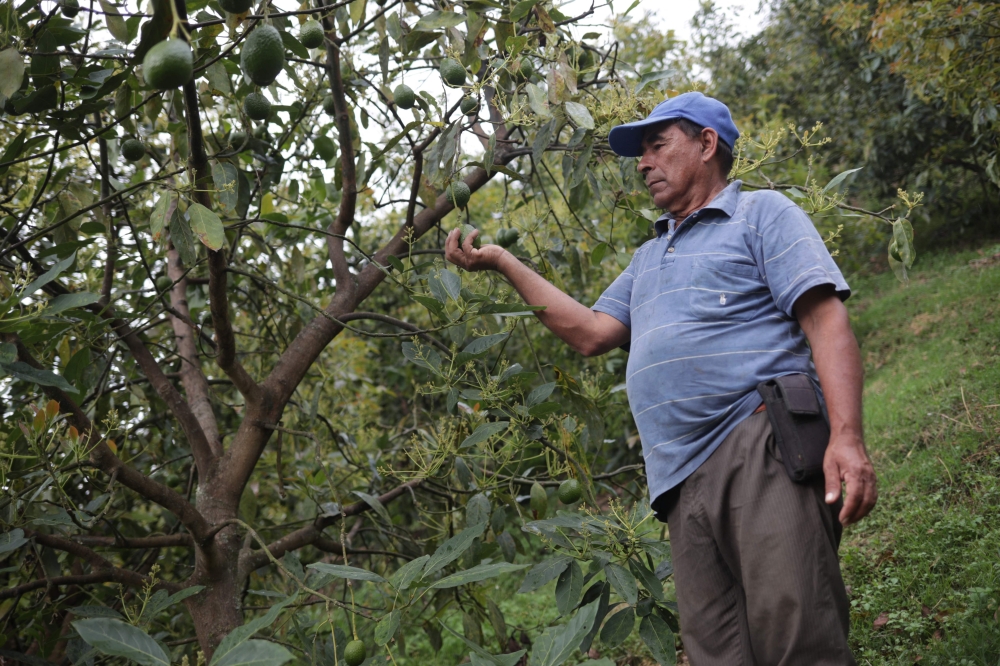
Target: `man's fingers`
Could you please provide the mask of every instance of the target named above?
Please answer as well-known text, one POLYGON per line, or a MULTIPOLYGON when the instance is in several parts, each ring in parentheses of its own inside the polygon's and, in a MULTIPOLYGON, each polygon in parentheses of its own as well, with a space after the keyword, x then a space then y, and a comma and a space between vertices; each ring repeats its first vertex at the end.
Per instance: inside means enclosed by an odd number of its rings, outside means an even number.
POLYGON ((841 477, 839 465, 832 457, 828 457, 824 462, 823 468, 825 480, 825 502, 828 504, 834 504, 841 496, 841 477))
POLYGON ((479 230, 475 230, 467 235, 464 240, 462 247, 464 252, 471 254, 475 248, 473 247, 474 238, 479 235, 479 230))
POLYGON ((860 512, 857 518, 859 520, 867 516, 876 505, 878 496, 877 485, 877 481, 873 474, 866 480, 865 487, 865 493, 860 512))
POLYGON ((848 475, 846 479, 846 496, 844 502, 844 506, 840 514, 840 519, 843 525, 849 524, 855 522, 861 518, 864 514, 858 515, 863 503, 865 496, 865 485, 863 477, 848 475))

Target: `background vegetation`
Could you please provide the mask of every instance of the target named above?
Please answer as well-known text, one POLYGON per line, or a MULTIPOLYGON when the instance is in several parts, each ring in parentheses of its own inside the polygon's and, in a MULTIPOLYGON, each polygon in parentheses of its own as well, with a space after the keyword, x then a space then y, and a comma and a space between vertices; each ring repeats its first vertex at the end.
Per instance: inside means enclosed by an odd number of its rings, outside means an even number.
POLYGON ((606 133, 680 91, 699 88, 730 102, 743 133, 733 174, 748 188, 780 188, 810 213, 859 291, 852 311, 869 366, 868 424, 884 492, 877 514, 849 534, 844 552, 858 655, 870 663, 997 663, 996 402, 996 246, 998 204, 996 6, 980 3, 775 1, 763 31, 740 40, 711 4, 698 15, 693 44, 663 33, 642 5, 569 9, 544 1, 261 3, 234 15, 211 0, 128 2, 0 1, 0 413, 0 657, 33 664, 132 660, 142 664, 343 663, 348 640, 364 641, 369 663, 577 664, 674 663, 679 645, 666 531, 649 516, 639 443, 623 391, 625 352, 582 360, 549 335, 498 276, 458 274, 441 261, 443 236, 462 221, 474 224, 488 240, 518 230, 513 252, 579 300, 592 303, 649 235, 655 212, 630 161, 609 154, 606 133), (172 34, 194 46, 194 77, 179 89, 155 91, 140 66, 147 49, 172 34), (240 57, 247 35, 267 24, 280 30, 286 61, 278 80, 262 89, 244 77, 240 57), (263 122, 250 121, 242 105, 250 92, 263 92, 272 105, 263 122), (297 38, 309 17, 322 21, 324 43, 309 50, 297 38), (447 58, 462 63, 465 86, 446 86, 438 70, 447 58), (568 478, 582 482, 583 501, 563 505, 555 490, 568 478), (914 265, 917 253, 950 245, 967 252, 914 265), (468 209, 456 210, 452 193, 460 181, 473 193, 468 209), (143 142, 140 160, 123 159, 121 146, 130 136, 143 142), (608 10, 622 12, 609 25, 594 18, 608 10))

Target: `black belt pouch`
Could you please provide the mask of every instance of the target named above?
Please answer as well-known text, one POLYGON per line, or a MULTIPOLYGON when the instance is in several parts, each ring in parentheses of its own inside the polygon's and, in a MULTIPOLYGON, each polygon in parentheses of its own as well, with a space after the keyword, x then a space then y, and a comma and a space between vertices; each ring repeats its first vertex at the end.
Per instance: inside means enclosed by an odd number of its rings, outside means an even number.
POLYGON ((763 399, 777 445, 781 453, 784 465, 789 476, 795 482, 804 484, 822 473, 824 456, 830 437, 830 428, 817 396, 811 379, 805 374, 791 374, 760 383, 757 388, 763 399))

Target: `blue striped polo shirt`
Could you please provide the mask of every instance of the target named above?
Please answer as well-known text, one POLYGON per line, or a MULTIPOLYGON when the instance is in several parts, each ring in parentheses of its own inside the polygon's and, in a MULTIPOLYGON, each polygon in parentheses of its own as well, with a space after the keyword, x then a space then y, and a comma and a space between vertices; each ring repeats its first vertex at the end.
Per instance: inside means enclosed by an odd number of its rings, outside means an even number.
POLYGON ((651 500, 680 483, 706 460, 738 423, 753 413, 762 401, 755 387, 762 381, 787 374, 804 373, 817 380, 806 338, 794 315, 793 305, 804 292, 819 285, 832 285, 843 300, 850 296, 849 288, 808 215, 779 191, 741 192, 741 181, 734 181, 705 206, 676 226, 668 213, 655 222, 657 237, 638 248, 629 265, 601 296, 592 309, 611 315, 631 329, 626 381, 629 402, 642 442, 651 500))

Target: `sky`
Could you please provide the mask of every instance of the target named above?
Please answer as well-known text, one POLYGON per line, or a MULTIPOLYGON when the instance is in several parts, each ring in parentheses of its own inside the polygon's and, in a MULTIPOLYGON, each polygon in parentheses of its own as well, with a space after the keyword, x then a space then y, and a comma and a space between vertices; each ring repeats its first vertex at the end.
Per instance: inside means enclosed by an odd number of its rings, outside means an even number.
MULTIPOLYGON (((641 0, 631 12, 651 11, 660 18, 663 28, 672 29, 679 38, 689 40, 691 33, 690 21, 698 10, 702 0, 641 0)), ((731 16, 738 30, 745 35, 754 34, 763 24, 766 15, 760 8, 761 0, 715 0, 716 5, 731 16)), ((572 16, 582 13, 590 7, 591 0, 570 0, 564 4, 557 3, 564 14, 572 16)), ((598 22, 607 18, 612 13, 606 6, 602 6, 595 11, 595 18, 598 22)), ((631 0, 612 0, 616 12, 622 12, 630 6, 631 0)))

